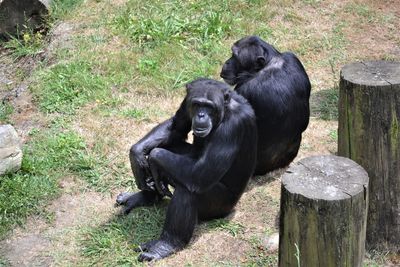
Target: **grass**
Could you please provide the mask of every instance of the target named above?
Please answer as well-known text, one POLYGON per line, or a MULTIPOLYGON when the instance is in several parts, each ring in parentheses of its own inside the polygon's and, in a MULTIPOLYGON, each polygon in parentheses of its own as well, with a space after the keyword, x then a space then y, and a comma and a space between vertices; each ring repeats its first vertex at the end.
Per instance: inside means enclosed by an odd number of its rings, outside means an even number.
POLYGON ((206 224, 207 229, 221 230, 225 231, 232 235, 233 237, 237 237, 239 234, 243 232, 244 228, 244 226, 239 223, 235 222, 232 222, 224 218, 220 219, 217 219, 213 220, 206 224))
POLYGON ((14 108, 13 107, 10 103, 5 102, 1 101, 3 102, 0 102, 0 122, 1 124, 5 124, 10 122, 10 116, 13 112, 14 108))
POLYGON ((33 32, 32 30, 27 28, 23 25, 19 33, 19 37, 10 36, 10 40, 3 42, 3 46, 8 49, 10 49, 13 56, 16 59, 28 56, 33 56, 44 52, 43 49, 46 43, 45 34, 49 27, 50 27, 58 21, 63 18, 68 14, 74 11, 74 8, 83 2, 83 0, 55 0, 51 2, 49 16, 46 22, 43 26, 40 31, 33 32))
POLYGON ((196 46, 200 49, 211 40, 215 40, 225 36, 231 31, 232 17, 227 8, 228 2, 224 0, 223 4, 217 4, 213 1, 194 2, 176 1, 161 2, 155 1, 148 1, 144 4, 137 1, 129 1, 128 4, 114 20, 115 28, 124 32, 130 39, 141 47, 146 46, 153 47, 162 43, 178 42, 184 45, 192 44, 196 46))
POLYGON ((331 88, 333 89, 322 90, 315 92, 312 98, 311 105, 311 113, 312 115, 324 120, 338 120, 338 110, 339 90, 337 87, 331 88))
POLYGON ((73 13, 75 8, 81 4, 85 0, 53 0, 51 1, 50 10, 50 21, 51 23, 55 23, 60 20, 73 13))
POLYGON ((27 56, 34 56, 45 51, 43 51, 44 42, 45 44, 43 33, 39 31, 40 32, 33 32, 27 29, 21 32, 22 38, 13 37, 12 36, 8 42, 4 43, 4 47, 10 49, 14 58, 16 59, 21 58, 27 56))
POLYGON ((82 248, 81 252, 87 261, 82 265, 92 265, 121 266, 127 266, 138 265, 137 257, 138 253, 134 251, 139 245, 150 240, 157 238, 161 231, 165 215, 165 208, 155 207, 151 208, 140 208, 135 210, 125 217, 115 217, 101 226, 83 229, 81 242, 82 248))
POLYGON ((58 195, 59 191, 58 183, 62 176, 67 173, 81 175, 89 178, 92 174, 93 169, 91 165, 91 160, 85 151, 85 145, 82 139, 73 132, 70 131, 66 132, 47 132, 45 133, 33 132, 33 141, 23 148, 23 158, 21 170, 15 174, 11 174, 0 177, 0 237, 4 236, 10 228, 17 224, 22 224, 28 216, 33 213, 39 213, 44 204, 58 195))
MULTIPOLYGON (((16 225, 22 225, 30 214, 40 214, 52 225, 57 219, 53 210, 42 210, 47 203, 62 193, 59 183, 66 177, 73 176, 79 185, 72 193, 82 195, 89 191, 101 192, 102 196, 115 195, 117 191, 135 188, 127 154, 130 146, 158 123, 174 113, 184 92, 184 83, 201 76, 219 79, 219 71, 224 61, 229 57, 231 44, 245 35, 257 34, 282 51, 291 50, 299 56, 310 76, 313 87, 311 106, 314 124, 322 123, 329 128, 322 145, 338 142, 336 129, 338 92, 336 84, 340 67, 344 64, 359 58, 348 49, 356 46, 365 57, 399 59, 398 55, 389 51, 379 52, 379 43, 391 42, 398 43, 397 26, 394 13, 376 9, 370 4, 355 3, 343 4, 332 1, 309 0, 295 1, 278 1, 240 0, 206 1, 153 0, 149 1, 53 0, 49 20, 50 28, 61 20, 75 26, 66 38, 66 47, 55 48, 53 60, 39 65, 30 75, 33 82, 29 88, 39 113, 48 123, 33 131, 24 147, 23 167, 18 173, 0 178, 0 232, 3 237, 16 225), (366 50, 362 50, 362 43, 355 44, 350 37, 352 33, 361 31, 368 27, 387 27, 388 32, 366 50), (320 122, 327 119, 333 123, 320 122)), ((98 206, 98 212, 107 217, 98 225, 92 215, 87 215, 83 226, 65 229, 56 233, 45 232, 54 244, 50 249, 65 266, 138 266, 137 253, 132 250, 139 244, 157 237, 161 230, 165 214, 165 206, 137 209, 126 217, 117 217, 98 206)), ((260 182, 257 186, 263 189, 261 194, 245 192, 234 218, 214 220, 200 225, 200 233, 212 236, 223 231, 232 243, 243 242, 249 246, 245 250, 243 260, 231 257, 238 253, 229 247, 221 247, 195 243, 201 254, 196 254, 191 247, 167 260, 155 264, 165 265, 260 266, 276 266, 277 254, 266 251, 262 241, 267 231, 276 231, 272 216, 279 206, 278 196, 274 199, 265 193, 280 190, 267 182, 260 182)), ((14 54, 14 61, 37 55, 47 44, 46 38, 28 32, 25 38, 12 40, 6 43, 14 54)), ((0 104, 0 122, 21 123, 21 117, 11 104, 0 104)), ((314 148, 304 149, 311 141, 306 139, 302 146, 301 156, 319 153, 314 148)), ((368 266, 383 266, 387 256, 372 259, 368 266)), ((8 261, 0 259, 0 266, 8 261)))
POLYGON ((102 99, 107 95, 107 84, 105 80, 100 74, 96 74, 90 63, 86 61, 73 61, 75 62, 60 63, 49 69, 47 69, 38 75, 39 82, 31 89, 41 110, 48 113, 52 113, 56 112, 66 114, 73 114, 76 110, 78 108, 91 101, 102 99))
MULTIPOLYGON (((132 183, 131 179, 127 180, 125 173, 113 169, 108 167, 107 159, 96 153, 96 148, 89 150, 82 137, 72 130, 65 130, 55 127, 45 132, 41 131, 32 131, 30 142, 24 146, 22 166, 19 172, 0 177, 0 237, 4 236, 12 226, 23 224, 28 215, 34 213, 38 213, 47 216, 42 210, 44 204, 58 196, 60 192, 59 183, 63 177, 70 176, 74 176, 78 177, 87 183, 88 188, 104 192, 116 187, 126 186, 132 183)), ((117 165, 116 168, 122 170, 125 168, 117 165)))

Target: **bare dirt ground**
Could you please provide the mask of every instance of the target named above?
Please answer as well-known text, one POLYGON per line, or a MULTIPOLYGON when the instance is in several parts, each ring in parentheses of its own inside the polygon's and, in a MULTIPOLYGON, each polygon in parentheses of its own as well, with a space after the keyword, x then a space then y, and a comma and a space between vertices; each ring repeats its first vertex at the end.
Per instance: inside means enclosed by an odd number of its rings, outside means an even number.
MULTIPOLYGON (((14 266, 31 266, 80 265, 80 253, 78 229, 85 227, 98 225, 115 216, 116 210, 113 206, 115 197, 118 192, 103 194, 80 189, 80 182, 72 177, 65 177, 60 185, 63 189, 63 195, 46 207, 47 220, 40 216, 31 217, 23 228, 17 227, 6 240, 0 241, 0 253, 14 266)), ((32 102, 32 97, 26 88, 30 83, 29 74, 38 62, 42 62, 44 58, 29 58, 16 61, 4 50, 0 50, 0 97, 12 103, 16 111, 12 117, 13 124, 25 142, 29 138, 28 134, 31 129, 41 127, 46 121, 32 102)), ((264 238, 273 233, 263 233, 266 224, 277 231, 277 222, 280 194, 280 171, 252 181, 233 213, 229 218, 233 222, 245 226, 243 236, 264 238)), ((357 27, 353 31, 350 26, 344 31, 348 41, 345 49, 351 60, 364 59, 379 59, 383 58, 400 59, 400 4, 396 1, 371 1, 365 1, 378 10, 388 11, 396 17, 396 27, 392 29, 383 27, 379 24, 373 27, 357 27)), ((197 266, 208 266, 195 260, 206 255, 208 262, 232 262, 245 264, 246 253, 250 248, 250 243, 224 232, 209 231, 199 227, 188 248, 167 259, 155 264, 159 266, 182 266, 182 263, 191 263, 197 266)), ((159 117, 159 121, 142 122, 138 123, 128 119, 117 121, 112 118, 91 117, 91 105, 82 110, 72 126, 84 136, 89 146, 94 144, 98 136, 106 137, 112 135, 114 140, 118 140, 110 154, 123 159, 128 165, 127 152, 131 144, 165 118, 159 117)), ((337 129, 337 121, 325 121, 312 116, 308 129, 304 134, 301 148, 296 161, 307 156, 336 153, 336 140, 329 135, 337 129)), ((331 28, 329 16, 336 9, 352 1, 325 1, 325 10, 318 12, 311 8, 303 12, 310 12, 308 17, 316 19, 310 25, 311 30, 316 31, 331 28)), ((337 81, 338 75, 332 77, 332 70, 328 67, 310 66, 307 70, 314 85, 313 93, 323 88, 327 88, 337 81)), ((76 26, 70 21, 53 33, 46 57, 50 65, 52 60, 51 51, 53 46, 69 46, 69 36, 77 33, 76 26)), ((172 99, 156 99, 158 106, 163 106, 166 113, 172 114, 180 102, 180 98, 172 99)), ((146 105, 155 101, 151 96, 136 95, 130 97, 137 101, 136 105, 146 105)), ((400 261, 393 259, 393 265, 388 266, 400 266, 400 261)))

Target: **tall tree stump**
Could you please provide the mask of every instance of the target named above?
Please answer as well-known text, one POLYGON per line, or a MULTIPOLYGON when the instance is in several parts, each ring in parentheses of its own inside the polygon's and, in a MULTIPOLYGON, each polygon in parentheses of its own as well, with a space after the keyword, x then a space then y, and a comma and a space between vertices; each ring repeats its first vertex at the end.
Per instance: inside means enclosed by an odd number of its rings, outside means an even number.
POLYGON ((373 61, 368 62, 355 63, 344 66, 341 72, 339 106, 338 154, 352 159, 365 168, 369 175, 370 180, 369 189, 369 207, 367 229, 367 248, 389 250, 396 252, 400 251, 400 62, 373 61))
POLYGON ((32 30, 34 30, 43 26, 44 20, 48 13, 49 3, 50 5, 51 0, 0 0, 0 38, 6 38, 6 39, 10 36, 17 35, 26 28, 32 30))
POLYGON ((307 158, 292 164, 282 177, 281 195, 280 222, 279 267, 301 266, 346 267, 356 267, 361 266, 364 255, 368 198, 368 175, 364 169, 353 161, 349 159, 331 155, 326 156, 316 156, 307 158))

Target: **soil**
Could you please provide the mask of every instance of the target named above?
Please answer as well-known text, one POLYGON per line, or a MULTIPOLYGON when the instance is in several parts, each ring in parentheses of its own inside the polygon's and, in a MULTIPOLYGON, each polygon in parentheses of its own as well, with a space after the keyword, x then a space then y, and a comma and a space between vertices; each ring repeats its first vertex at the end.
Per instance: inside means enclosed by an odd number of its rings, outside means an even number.
MULTIPOLYGON (((32 216, 23 228, 16 228, 8 238, 0 242, 0 255, 4 256, 12 266, 51 266, 59 264, 59 253, 77 255, 77 238, 74 229, 99 224, 115 214, 114 203, 116 194, 106 195, 94 192, 79 191, 80 183, 72 177, 65 177, 61 184, 64 193, 46 208, 49 219, 39 216, 32 216)), ((76 25, 69 22, 63 22, 56 26, 51 33, 49 46, 43 53, 35 57, 28 57, 21 60, 14 60, 8 50, 0 48, 0 100, 12 104, 16 111, 12 118, 13 123, 24 142, 28 139, 30 130, 41 127, 47 123, 37 108, 27 87, 30 82, 30 73, 43 61, 51 65, 55 56, 54 51, 61 46, 67 48, 72 45, 70 36, 76 29, 76 25)), ((279 177, 284 169, 258 179, 253 180, 229 219, 246 227, 247 236, 260 235, 267 224, 277 227, 280 185, 279 177), (253 201, 257 199, 264 198, 268 195, 268 201, 253 201), (262 203, 263 207, 255 206, 255 202, 262 203), (260 208, 265 214, 260 215, 260 208)), ((180 266, 182 262, 191 262, 199 255, 208 255, 210 262, 242 262, 249 247, 249 243, 223 232, 196 231, 194 238, 187 249, 163 261, 163 265, 180 266)), ((394 0, 389 4, 385 1, 377 1, 374 5, 379 10, 390 9, 397 19, 396 29, 387 29, 380 26, 366 28, 353 32, 344 32, 349 41, 346 49, 360 58, 381 58, 385 56, 400 58, 399 37, 391 38, 400 28, 400 6, 394 0)), ((156 122, 137 125, 131 121, 117 122, 110 118, 93 122, 89 114, 82 110, 82 115, 72 127, 84 134, 89 145, 94 143, 97 135, 106 136, 119 134, 117 147, 120 151, 128 148, 134 138, 141 136, 154 126, 156 122)), ((301 148, 297 160, 311 155, 336 153, 336 141, 326 137, 337 128, 337 121, 324 121, 311 117, 310 125, 304 134, 301 148)), ((315 67, 309 70, 314 81, 316 90, 321 89, 320 84, 325 84, 332 79, 330 70, 315 67)), ((172 112, 180 100, 160 99, 172 112)), ((332 7, 332 1, 327 1, 327 10, 332 7)), ((308 16, 319 18, 323 12, 308 16)), ((314 24, 309 27, 319 28, 321 23, 314 24)), ((311 13, 316 11, 311 9, 304 11, 311 13)), ((264 241, 265 236, 258 236, 264 241)), ((93 107, 85 107, 89 110, 93 107)))

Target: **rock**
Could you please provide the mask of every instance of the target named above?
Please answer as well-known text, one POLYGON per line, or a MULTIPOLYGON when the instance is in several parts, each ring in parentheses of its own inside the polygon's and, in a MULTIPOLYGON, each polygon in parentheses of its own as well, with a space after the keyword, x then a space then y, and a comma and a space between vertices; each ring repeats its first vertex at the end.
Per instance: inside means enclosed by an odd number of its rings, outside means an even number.
POLYGON ((31 30, 35 30, 44 26, 45 17, 48 15, 48 9, 50 0, 17 0, 19 1, 11 0, 0 0, 0 37, 7 39, 9 35, 14 36, 18 34, 22 30, 26 28, 31 30))
POLYGON ((268 252, 273 253, 278 251, 279 247, 279 233, 275 233, 267 237, 263 240, 263 245, 268 252))
POLYGON ((0 125, 0 175, 2 175, 10 172, 14 172, 20 169, 22 160, 22 152, 20 146, 20 140, 13 126, 9 125, 0 125))

